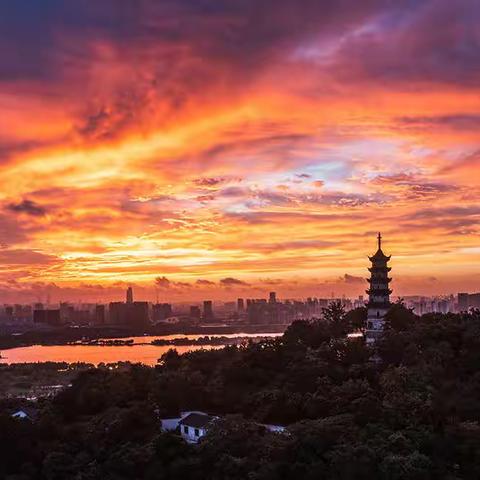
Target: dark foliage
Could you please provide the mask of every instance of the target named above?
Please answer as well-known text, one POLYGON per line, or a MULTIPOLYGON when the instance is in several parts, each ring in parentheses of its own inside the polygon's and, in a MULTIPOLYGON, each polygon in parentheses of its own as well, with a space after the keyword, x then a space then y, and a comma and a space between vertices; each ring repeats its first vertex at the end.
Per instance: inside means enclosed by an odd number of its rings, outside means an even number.
POLYGON ((338 305, 326 312, 323 320, 294 322, 282 338, 212 351, 197 351, 180 356, 174 350, 165 354, 156 369, 135 365, 111 370, 105 367, 80 372, 67 389, 43 405, 39 420, 34 423, 10 418, 4 405, 0 421, 0 478, 52 480, 61 479, 233 479, 273 480, 278 479, 318 479, 451 480, 480 479, 480 312, 457 315, 432 314, 417 318, 399 303, 389 314, 389 326, 377 347, 377 362, 372 361, 373 351, 368 349, 361 339, 346 339, 343 332, 362 319, 363 312, 348 316, 338 305), (198 409, 223 416, 198 446, 188 445, 175 435, 160 432, 159 418, 177 415, 181 409, 198 409), (288 424, 288 434, 271 433, 261 425, 267 423, 288 424))

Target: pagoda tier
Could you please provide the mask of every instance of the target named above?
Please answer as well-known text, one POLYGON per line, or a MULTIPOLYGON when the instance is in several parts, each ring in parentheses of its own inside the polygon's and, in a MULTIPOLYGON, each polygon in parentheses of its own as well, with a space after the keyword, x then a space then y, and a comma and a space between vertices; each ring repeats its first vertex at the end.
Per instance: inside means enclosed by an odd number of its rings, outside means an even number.
POLYGON ((380 251, 380 255, 378 255, 378 250, 377 252, 374 256, 370 257, 368 257, 371 262, 374 263, 388 262, 391 258, 391 256, 385 256, 381 250, 380 251))
MULTIPOLYGON (((381 302, 369 301, 366 305, 368 309, 380 309, 387 310, 391 307, 391 303, 389 301, 381 302)), ((371 316, 375 316, 373 315, 368 315, 371 316)), ((383 322, 383 317, 382 320, 383 322)))
POLYGON ((381 287, 383 288, 374 289, 372 288, 365 291, 366 293, 370 295, 385 296, 389 296, 392 292, 392 290, 387 288, 385 288, 381 287))
POLYGON ((380 277, 374 277, 372 278, 366 278, 367 282, 372 283, 379 283, 380 281, 383 283, 390 283, 392 280, 392 278, 388 277, 384 278, 386 277, 378 278, 380 277))
POLYGON ((369 267, 368 270, 369 271, 372 273, 387 272, 391 271, 391 267, 384 266, 380 267, 379 266, 375 266, 373 267, 369 267))

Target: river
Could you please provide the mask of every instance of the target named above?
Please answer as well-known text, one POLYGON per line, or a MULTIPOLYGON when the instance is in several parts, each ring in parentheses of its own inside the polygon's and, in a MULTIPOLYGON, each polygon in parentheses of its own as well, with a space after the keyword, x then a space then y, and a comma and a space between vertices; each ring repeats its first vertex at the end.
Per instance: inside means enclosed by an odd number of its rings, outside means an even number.
MULTIPOLYGON (((128 337, 135 342, 130 346, 62 345, 36 345, 25 347, 21 347, 4 350, 0 362, 10 364, 16 363, 61 362, 73 363, 82 362, 97 365, 101 363, 112 363, 124 361, 149 365, 155 365, 160 357, 172 347, 181 353, 202 349, 209 349, 222 348, 222 345, 197 345, 179 346, 165 345, 159 346, 151 345, 150 342, 155 339, 174 340, 172 339, 186 338, 194 340, 205 336, 203 335, 180 335, 128 337)), ((263 333, 251 334, 237 333, 239 334, 210 335, 211 338, 218 337, 225 337, 232 338, 239 337, 250 338, 275 337, 283 334, 277 333, 263 333)))

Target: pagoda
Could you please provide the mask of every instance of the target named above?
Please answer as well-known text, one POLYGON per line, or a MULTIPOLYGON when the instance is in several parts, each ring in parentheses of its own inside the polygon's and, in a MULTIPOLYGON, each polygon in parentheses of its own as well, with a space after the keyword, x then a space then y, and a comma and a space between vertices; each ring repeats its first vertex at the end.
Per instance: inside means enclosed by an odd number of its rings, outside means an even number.
POLYGON ((391 305, 390 300, 390 295, 392 292, 389 288, 389 284, 392 280, 388 276, 388 272, 392 269, 386 265, 391 257, 384 254, 381 248, 381 244, 382 238, 380 233, 378 233, 378 250, 373 256, 368 258, 373 265, 369 269, 371 276, 367 281, 370 283, 370 287, 366 292, 369 296, 367 319, 366 340, 367 344, 373 344, 383 331, 384 327, 384 318, 391 305))

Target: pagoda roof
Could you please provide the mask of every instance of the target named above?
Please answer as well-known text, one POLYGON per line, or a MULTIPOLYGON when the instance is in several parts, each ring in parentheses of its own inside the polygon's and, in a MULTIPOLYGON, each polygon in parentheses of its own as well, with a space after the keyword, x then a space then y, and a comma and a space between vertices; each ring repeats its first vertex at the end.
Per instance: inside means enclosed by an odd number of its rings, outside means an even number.
POLYGON ((381 266, 375 265, 373 266, 368 268, 368 270, 372 273, 383 273, 387 272, 387 273, 391 271, 391 267, 385 266, 381 266))
POLYGON ((383 261, 387 262, 390 260, 391 256, 386 256, 383 252, 381 248, 379 248, 375 254, 368 259, 371 261, 383 261))

